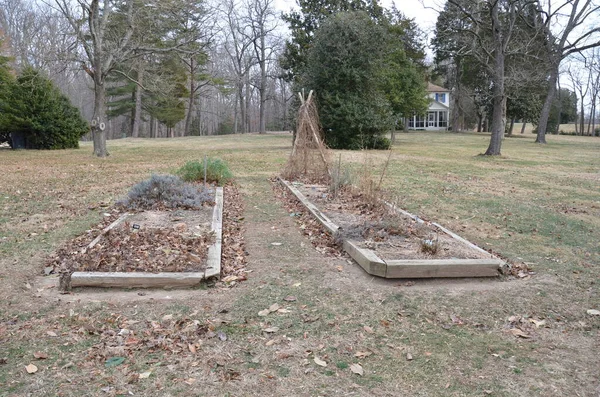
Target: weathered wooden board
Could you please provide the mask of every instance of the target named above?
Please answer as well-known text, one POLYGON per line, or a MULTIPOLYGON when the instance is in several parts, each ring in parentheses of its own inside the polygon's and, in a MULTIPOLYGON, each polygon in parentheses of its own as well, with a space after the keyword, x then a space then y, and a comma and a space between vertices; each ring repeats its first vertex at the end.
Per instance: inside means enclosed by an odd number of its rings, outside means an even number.
POLYGON ((71 276, 71 287, 109 287, 132 288, 152 288, 175 287, 190 287, 198 285, 204 278, 204 272, 186 273, 160 273, 122 272, 74 272, 71 276))
POLYGON ((357 244, 349 240, 345 240, 343 244, 343 248, 367 273, 382 277, 386 277, 386 270, 387 266, 385 262, 376 255, 372 250, 360 248, 357 244))
POLYGON ((221 269, 222 238, 223 196, 223 187, 216 188, 215 197, 215 206, 213 210, 213 216, 211 229, 214 234, 215 242, 209 247, 207 257, 207 266, 205 270, 205 278, 216 277, 220 277, 221 269))
POLYGON ((386 261, 387 267, 386 278, 437 278, 460 277, 494 277, 499 275, 499 271, 504 262, 498 259, 452 259, 448 260, 390 260, 386 261))
POLYGON ((86 253, 89 249, 93 248, 102 238, 106 233, 114 228, 124 221, 130 214, 126 213, 122 215, 116 220, 102 230, 101 232, 89 245, 82 249, 82 254, 86 253))

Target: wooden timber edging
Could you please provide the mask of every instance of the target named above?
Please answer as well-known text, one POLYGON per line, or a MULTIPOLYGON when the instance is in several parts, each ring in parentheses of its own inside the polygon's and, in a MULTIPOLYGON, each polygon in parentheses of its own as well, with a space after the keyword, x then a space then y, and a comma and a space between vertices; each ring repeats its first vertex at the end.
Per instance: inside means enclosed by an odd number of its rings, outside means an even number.
MULTIPOLYGON (((505 262, 493 256, 493 255, 436 223, 430 223, 457 241, 489 256, 487 259, 442 259, 426 260, 422 259, 414 260, 382 260, 374 251, 359 247, 357 243, 350 240, 343 240, 343 249, 369 274, 385 278, 420 278, 465 277, 494 277, 499 275, 501 270, 506 266, 505 262)), ((330 234, 335 235, 341 228, 334 223, 312 203, 296 188, 288 181, 278 178, 315 217, 325 228, 330 234)), ((401 209, 397 208, 386 202, 391 209, 414 220, 419 223, 426 223, 422 219, 401 209)))
POLYGON ((223 187, 216 188, 215 197, 215 206, 213 210, 213 215, 211 229, 214 234, 215 242, 209 247, 207 257, 207 263, 205 271, 205 278, 220 277, 221 269, 222 236, 223 198, 223 187))
MULTIPOLYGON (((131 288, 154 288, 177 287, 191 287, 199 285, 201 281, 213 277, 219 277, 221 269, 223 201, 223 187, 217 187, 215 193, 215 203, 212 220, 211 229, 215 236, 215 242, 208 248, 207 263, 205 272, 167 272, 157 273, 135 272, 74 272, 71 276, 71 287, 108 287, 131 288)), ((108 226, 114 228, 118 223, 119 219, 108 226)), ((103 232, 95 243, 105 232, 103 232)))

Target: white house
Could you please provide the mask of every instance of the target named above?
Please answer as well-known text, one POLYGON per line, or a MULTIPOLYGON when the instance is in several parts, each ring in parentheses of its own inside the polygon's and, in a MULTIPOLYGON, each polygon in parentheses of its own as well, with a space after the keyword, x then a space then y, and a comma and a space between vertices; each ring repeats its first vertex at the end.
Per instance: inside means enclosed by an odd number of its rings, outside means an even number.
POLYGON ((412 117, 408 118, 408 129, 415 130, 447 130, 449 125, 449 121, 450 91, 444 88, 431 83, 428 83, 427 91, 431 101, 426 115, 415 115, 412 117))

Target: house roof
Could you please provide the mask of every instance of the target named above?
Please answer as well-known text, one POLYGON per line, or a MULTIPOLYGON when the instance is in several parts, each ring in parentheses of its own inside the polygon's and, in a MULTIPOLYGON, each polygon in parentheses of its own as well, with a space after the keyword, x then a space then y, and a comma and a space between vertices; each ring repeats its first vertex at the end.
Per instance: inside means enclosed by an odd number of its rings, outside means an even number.
POLYGON ((430 82, 428 82, 427 92, 450 92, 450 90, 444 88, 437 85, 433 84, 430 82))

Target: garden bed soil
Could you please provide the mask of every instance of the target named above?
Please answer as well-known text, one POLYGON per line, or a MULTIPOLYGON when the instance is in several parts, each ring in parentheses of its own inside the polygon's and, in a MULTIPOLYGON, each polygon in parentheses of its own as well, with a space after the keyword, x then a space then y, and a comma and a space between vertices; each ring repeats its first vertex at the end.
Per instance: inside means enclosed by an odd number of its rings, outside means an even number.
POLYGON ((334 198, 327 186, 319 185, 309 185, 294 183, 295 187, 311 202, 317 206, 332 222, 341 227, 338 233, 338 239, 342 241, 348 239, 356 242, 358 247, 373 250, 382 260, 453 259, 491 259, 491 255, 474 249, 448 235, 436 227, 426 222, 422 223, 394 211, 383 203, 366 203, 362 196, 353 192, 349 189, 341 189, 334 198), (424 240, 429 240, 438 247, 435 254, 423 252, 422 248, 424 240))
POLYGON ((109 213, 97 227, 74 239, 61 248, 50 260, 45 273, 55 272, 61 270, 71 272, 146 272, 150 273, 167 272, 199 272, 205 270, 208 247, 213 243, 214 237, 211 231, 211 224, 213 208, 208 205, 195 210, 145 211, 132 214, 115 227, 104 234, 93 247, 87 248, 90 242, 96 237, 101 235, 103 229, 123 215, 116 209, 109 213))

